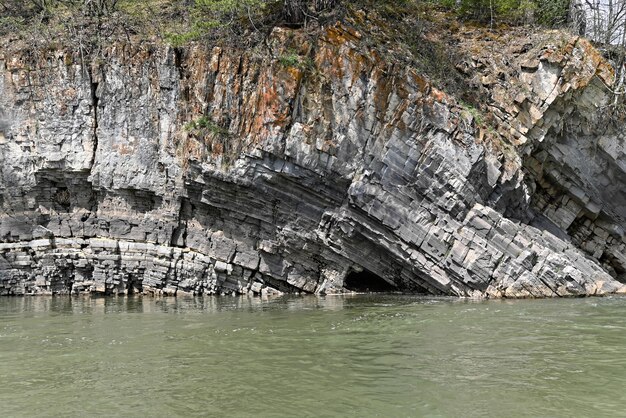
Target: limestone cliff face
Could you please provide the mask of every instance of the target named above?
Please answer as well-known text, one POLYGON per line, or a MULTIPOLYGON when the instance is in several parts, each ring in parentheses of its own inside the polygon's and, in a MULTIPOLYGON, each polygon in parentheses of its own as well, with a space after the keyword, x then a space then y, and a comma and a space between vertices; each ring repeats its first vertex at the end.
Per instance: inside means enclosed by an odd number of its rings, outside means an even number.
POLYGON ((422 73, 379 56, 356 31, 337 24, 312 41, 297 30, 276 28, 261 51, 246 52, 197 46, 181 49, 150 45, 112 46, 99 59, 83 63, 79 55, 56 50, 30 54, 5 51, 0 66, 0 294, 62 293, 267 294, 282 292, 330 293, 370 288, 442 295, 512 297, 591 295, 624 291, 618 280, 626 270, 623 226, 626 213, 624 137, 598 117, 611 98, 608 88, 613 82, 611 68, 585 40, 547 34, 530 46, 518 39, 487 40, 458 66, 486 92, 492 128, 479 129, 476 111, 433 87, 422 73), (508 48, 496 63, 486 52, 493 47, 508 48))

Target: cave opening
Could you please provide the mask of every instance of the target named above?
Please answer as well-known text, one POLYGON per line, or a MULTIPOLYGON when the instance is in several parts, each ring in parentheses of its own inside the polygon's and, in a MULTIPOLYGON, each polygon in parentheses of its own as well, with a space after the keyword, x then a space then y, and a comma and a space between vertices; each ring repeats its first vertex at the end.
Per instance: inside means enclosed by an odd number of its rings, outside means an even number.
POLYGON ((351 271, 346 277, 344 281, 344 288, 350 291, 359 292, 381 293, 398 291, 397 286, 392 283, 390 283, 386 280, 372 272, 365 269, 361 271, 351 271))

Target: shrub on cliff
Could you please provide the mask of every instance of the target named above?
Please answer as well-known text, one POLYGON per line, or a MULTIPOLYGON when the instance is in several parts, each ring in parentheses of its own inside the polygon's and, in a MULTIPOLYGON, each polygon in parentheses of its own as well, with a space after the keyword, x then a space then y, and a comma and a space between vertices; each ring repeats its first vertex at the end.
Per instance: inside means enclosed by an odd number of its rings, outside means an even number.
POLYGON ((54 14, 57 9, 62 7, 69 8, 80 9, 83 14, 94 16, 100 16, 107 15, 115 11, 120 0, 0 0, 0 10, 3 14, 16 16, 31 17, 36 14, 43 15, 49 15, 54 14))
POLYGON ((182 44, 190 40, 205 38, 223 38, 229 35, 240 35, 246 33, 265 33, 275 25, 282 23, 295 26, 305 25, 308 21, 317 19, 320 13, 330 9, 339 3, 339 0, 195 0, 188 6, 187 13, 189 17, 188 24, 179 30, 167 34, 167 39, 175 45, 182 44))
POLYGON ((515 24, 525 23, 538 24, 551 27, 561 26, 567 22, 569 13, 571 0, 435 0, 434 2, 453 10, 462 18, 490 24, 504 23, 515 24))
POLYGON ((273 26, 280 9, 280 0, 195 0, 183 12, 187 17, 178 26, 165 31, 166 40, 175 45, 183 44, 191 40, 202 39, 212 39, 237 37, 246 33, 259 32, 265 32, 268 26, 273 26))

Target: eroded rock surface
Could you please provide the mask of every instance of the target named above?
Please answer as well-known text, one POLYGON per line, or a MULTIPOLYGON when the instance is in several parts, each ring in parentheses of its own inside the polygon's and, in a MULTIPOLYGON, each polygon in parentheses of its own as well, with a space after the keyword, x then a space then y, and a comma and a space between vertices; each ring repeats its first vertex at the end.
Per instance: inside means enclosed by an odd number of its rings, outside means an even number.
POLYGON ((483 46, 459 67, 486 91, 492 128, 479 128, 476 111, 433 87, 424 75, 388 60, 368 48, 358 32, 337 24, 313 42, 295 30, 275 28, 262 54, 196 46, 183 50, 152 46, 113 46, 100 59, 85 64, 77 55, 55 50, 39 55, 4 53, 0 66, 0 295, 44 293, 266 294, 285 292, 327 293, 358 289, 358 281, 389 290, 463 296, 531 297, 605 294, 624 291, 620 276, 626 271, 623 228, 626 209, 624 152, 626 140, 598 117, 598 110, 609 104, 613 72, 587 41, 558 34, 545 35, 535 46, 502 41, 510 50, 506 63, 489 63, 483 46))

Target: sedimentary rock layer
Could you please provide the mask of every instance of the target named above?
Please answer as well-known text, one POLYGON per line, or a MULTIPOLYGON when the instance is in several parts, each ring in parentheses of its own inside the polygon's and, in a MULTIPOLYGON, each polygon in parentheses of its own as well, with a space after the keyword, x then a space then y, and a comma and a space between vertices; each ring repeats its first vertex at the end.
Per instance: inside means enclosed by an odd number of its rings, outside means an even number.
POLYGON ((624 290, 618 279, 626 269, 624 250, 624 139, 609 128, 599 131, 598 109, 609 104, 613 72, 587 41, 562 35, 542 38, 544 44, 528 45, 509 42, 508 62, 493 66, 478 52, 458 66, 486 92, 492 123, 487 129, 475 110, 437 89, 413 67, 398 65, 369 48, 358 31, 336 24, 314 40, 297 30, 275 28, 265 46, 250 52, 197 46, 181 49, 151 45, 114 45, 90 61, 63 50, 3 54, 0 64, 0 295, 49 293, 266 294, 285 292, 325 293, 373 289, 464 296, 527 297, 607 294, 624 290))

